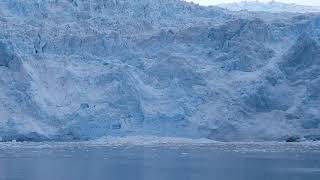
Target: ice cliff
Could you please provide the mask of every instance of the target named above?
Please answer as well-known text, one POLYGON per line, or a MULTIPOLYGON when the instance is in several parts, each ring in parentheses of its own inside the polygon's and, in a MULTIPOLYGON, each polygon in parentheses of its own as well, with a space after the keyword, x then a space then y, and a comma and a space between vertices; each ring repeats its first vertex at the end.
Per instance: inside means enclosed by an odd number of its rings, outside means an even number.
POLYGON ((203 7, 176 0, 0 0, 0 140, 38 141, 49 140, 65 141, 95 139, 103 136, 142 135, 206 138, 227 141, 250 141, 285 140, 291 136, 313 140, 320 138, 320 14, 277 14, 241 13, 231 12, 215 7, 203 7))

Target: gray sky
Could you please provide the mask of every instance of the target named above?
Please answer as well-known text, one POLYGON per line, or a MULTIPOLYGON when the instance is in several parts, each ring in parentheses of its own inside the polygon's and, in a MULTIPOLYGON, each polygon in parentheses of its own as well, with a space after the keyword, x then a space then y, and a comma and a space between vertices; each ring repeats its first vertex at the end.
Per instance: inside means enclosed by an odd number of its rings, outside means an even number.
MULTIPOLYGON (((187 0, 185 1, 192 1, 196 3, 198 3, 202 5, 212 5, 224 3, 236 2, 245 1, 243 0, 187 0)), ((293 3, 297 4, 306 5, 320 6, 320 0, 274 0, 277 2, 293 3)), ((261 2, 269 2, 272 0, 258 0, 261 2)), ((256 1, 254 0, 246 0, 249 1, 256 1)))

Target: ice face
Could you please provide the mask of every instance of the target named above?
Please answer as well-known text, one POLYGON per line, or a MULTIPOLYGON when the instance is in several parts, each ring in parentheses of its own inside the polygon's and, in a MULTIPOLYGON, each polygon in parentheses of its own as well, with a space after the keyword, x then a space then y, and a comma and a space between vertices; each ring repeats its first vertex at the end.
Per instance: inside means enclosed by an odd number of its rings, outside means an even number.
POLYGON ((108 135, 146 135, 192 137, 201 137, 227 141, 284 140, 291 137, 315 139, 319 138, 319 126, 320 112, 318 107, 319 101, 319 37, 320 17, 316 14, 288 14, 284 17, 280 14, 238 13, 230 12, 214 7, 203 7, 176 0, 92 0, 88 1, 76 0, 33 0, 27 1, 5 0, 0 2, 0 109, 0 136, 3 141, 84 140, 93 139, 108 135))

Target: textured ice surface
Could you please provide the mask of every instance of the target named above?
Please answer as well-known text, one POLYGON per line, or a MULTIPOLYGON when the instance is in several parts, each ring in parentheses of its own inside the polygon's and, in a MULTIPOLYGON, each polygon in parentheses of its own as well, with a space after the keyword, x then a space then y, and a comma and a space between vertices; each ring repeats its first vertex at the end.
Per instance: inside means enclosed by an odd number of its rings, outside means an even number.
POLYGON ((31 0, 27 1, 15 0, 1 0, 0 6, 0 136, 2 141, 41 141, 48 140, 67 141, 96 139, 103 136, 142 135, 202 138, 209 138, 214 140, 237 141, 285 140, 290 137, 318 139, 320 134, 319 89, 320 85, 319 70, 319 48, 320 16, 316 14, 294 14, 236 13, 213 7, 203 7, 176 0, 31 0))
POLYGON ((318 6, 308 6, 302 5, 290 4, 278 2, 273 2, 271 1, 266 3, 257 1, 241 1, 243 2, 235 3, 228 3, 217 5, 220 7, 225 8, 232 11, 243 11, 241 10, 254 11, 266 12, 277 13, 284 12, 299 13, 318 12, 320 12, 320 7, 318 6))

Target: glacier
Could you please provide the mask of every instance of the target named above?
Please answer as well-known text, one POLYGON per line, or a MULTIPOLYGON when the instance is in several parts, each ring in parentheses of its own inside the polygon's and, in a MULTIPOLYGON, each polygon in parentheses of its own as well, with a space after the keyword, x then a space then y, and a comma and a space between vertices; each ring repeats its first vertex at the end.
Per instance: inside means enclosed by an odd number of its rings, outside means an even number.
POLYGON ((261 12, 280 13, 284 12, 293 13, 303 13, 320 12, 320 6, 300 5, 292 3, 291 4, 287 3, 277 2, 273 0, 273 1, 268 2, 252 1, 243 1, 239 2, 229 3, 218 4, 219 7, 227 9, 231 11, 252 11, 261 12))
POLYGON ((0 141, 79 141, 96 139, 106 136, 148 136, 195 138, 205 138, 221 141, 284 141, 290 138, 313 140, 320 140, 320 13, 290 13, 274 14, 251 12, 233 12, 217 7, 205 7, 177 0, 1 0, 0 6, 0 141))

